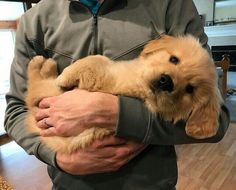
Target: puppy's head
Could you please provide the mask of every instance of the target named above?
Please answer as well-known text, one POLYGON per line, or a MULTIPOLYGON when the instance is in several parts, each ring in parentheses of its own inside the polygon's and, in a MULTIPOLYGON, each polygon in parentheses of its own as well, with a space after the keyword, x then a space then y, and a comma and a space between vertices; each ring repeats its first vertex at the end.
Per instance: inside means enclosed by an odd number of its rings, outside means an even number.
POLYGON ((143 78, 151 90, 154 96, 148 100, 147 104, 150 109, 160 114, 164 119, 176 121, 181 120, 188 120, 188 122, 195 123, 201 120, 209 120, 207 111, 215 112, 218 117, 221 98, 217 85, 217 79, 216 72, 213 60, 210 57, 208 53, 201 45, 198 40, 189 35, 187 36, 173 37, 167 36, 163 36, 158 40, 154 40, 147 44, 140 56, 140 58, 144 64, 142 70, 143 78))

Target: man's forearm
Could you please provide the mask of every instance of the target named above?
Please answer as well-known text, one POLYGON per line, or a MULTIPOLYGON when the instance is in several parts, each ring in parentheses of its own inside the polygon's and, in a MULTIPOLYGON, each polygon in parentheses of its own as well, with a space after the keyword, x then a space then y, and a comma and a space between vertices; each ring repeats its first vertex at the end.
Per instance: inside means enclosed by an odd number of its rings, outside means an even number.
POLYGON ((200 140, 187 136, 185 129, 185 122, 179 122, 175 124, 163 120, 156 115, 149 112, 145 107, 142 101, 133 98, 125 97, 121 96, 119 102, 120 110, 119 119, 117 127, 116 134, 118 137, 137 140, 144 143, 148 144, 169 145, 182 144, 212 142, 217 142, 222 139, 229 125, 229 113, 227 108, 223 105, 221 108, 221 113, 219 119, 219 128, 217 134, 213 137, 200 140))

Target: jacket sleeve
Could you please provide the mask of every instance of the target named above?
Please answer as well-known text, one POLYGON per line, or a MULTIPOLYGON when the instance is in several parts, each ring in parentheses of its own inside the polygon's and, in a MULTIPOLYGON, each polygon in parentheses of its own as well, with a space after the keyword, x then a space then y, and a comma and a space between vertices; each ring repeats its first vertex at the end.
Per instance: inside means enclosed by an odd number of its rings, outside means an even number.
POLYGON ((27 110, 24 99, 25 99, 27 79, 27 65, 29 61, 36 53, 34 49, 31 45, 30 40, 25 33, 26 28, 23 16, 16 34, 15 52, 15 56, 12 63, 11 67, 10 76, 10 89, 6 96, 7 106, 5 114, 5 118, 4 125, 7 132, 21 147, 26 150, 28 154, 33 154, 42 161, 48 164, 56 166, 55 163, 55 153, 50 150, 44 145, 40 141, 38 136, 29 133, 26 129, 25 119, 27 112, 27 110))
POLYGON ((119 119, 117 126, 116 135, 123 138, 136 140, 148 144, 169 145, 182 144, 199 143, 203 143, 207 142, 210 143, 214 143, 220 141, 224 136, 229 125, 229 113, 227 108, 223 104, 221 108, 221 113, 219 119, 219 128, 217 133, 214 137, 198 140, 200 139, 195 139, 188 136, 185 131, 185 122, 178 122, 175 124, 163 120, 156 115, 149 112, 142 101, 132 98, 128 97, 120 96, 119 101, 120 110, 119 119))
MULTIPOLYGON (((158 116, 150 113, 145 107, 142 101, 132 98, 121 96, 119 98, 119 104, 120 108, 119 119, 117 127, 116 135, 120 137, 137 140, 149 144, 159 144, 164 145, 183 144, 194 143, 213 142, 217 142, 222 139, 229 125, 230 118, 228 109, 223 104, 221 108, 221 113, 219 118, 219 122, 220 126, 216 136, 202 140, 194 139, 188 136, 185 132, 185 122, 180 122, 175 124, 161 120, 158 116)), ((199 38, 201 43, 203 47, 209 50, 207 43, 208 39, 201 22, 200 18, 192 0, 169 0, 168 10, 167 8, 165 23, 166 29, 166 33, 170 35, 179 35, 188 33, 193 35, 199 38)))

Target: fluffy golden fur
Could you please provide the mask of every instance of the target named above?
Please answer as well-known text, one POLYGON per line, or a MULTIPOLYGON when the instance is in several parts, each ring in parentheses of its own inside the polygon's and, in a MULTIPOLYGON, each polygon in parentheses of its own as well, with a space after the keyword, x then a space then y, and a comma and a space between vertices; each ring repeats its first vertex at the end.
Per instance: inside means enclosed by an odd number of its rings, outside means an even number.
MULTIPOLYGON (((38 103, 42 98, 61 94, 66 89, 80 88, 92 91, 97 91, 120 95, 132 96, 144 100, 146 106, 151 112, 159 114, 163 119, 175 122, 182 120, 187 121, 186 126, 186 133, 190 136, 196 138, 205 138, 210 137, 216 134, 218 127, 218 122, 220 107, 222 100, 217 84, 217 77, 214 63, 207 52, 195 38, 189 35, 177 37, 163 36, 159 40, 154 40, 147 44, 141 54, 138 58, 130 61, 125 61, 115 62, 104 56, 99 55, 86 57, 77 61, 68 67, 58 76, 56 68, 56 62, 51 59, 46 59, 41 56, 34 57, 30 62, 28 68, 28 92, 26 100, 29 111, 27 118, 27 124, 30 131, 38 133, 40 129, 36 127, 36 123, 34 118, 38 103)), ((95 127, 88 129, 82 133, 73 137, 40 137, 51 149, 62 152, 69 153, 79 148, 84 148, 95 139, 101 138, 111 133, 105 128, 95 127)))

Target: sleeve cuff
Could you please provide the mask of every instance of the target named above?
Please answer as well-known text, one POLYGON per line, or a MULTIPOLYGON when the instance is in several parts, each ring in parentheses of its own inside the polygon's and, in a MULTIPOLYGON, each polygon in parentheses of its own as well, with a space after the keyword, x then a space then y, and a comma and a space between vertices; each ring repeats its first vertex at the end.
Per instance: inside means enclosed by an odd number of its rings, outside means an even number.
POLYGON ((150 126, 151 116, 150 112, 148 111, 143 102, 143 101, 133 98, 123 96, 119 96, 119 115, 116 132, 116 136, 123 138, 137 140, 145 143, 150 126))
POLYGON ((37 149, 37 151, 35 155, 38 159, 47 164, 53 166, 57 168, 58 167, 56 163, 56 152, 53 151, 44 144, 42 143, 40 143, 37 149))

